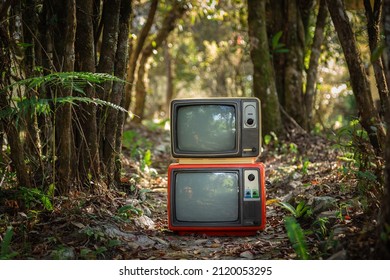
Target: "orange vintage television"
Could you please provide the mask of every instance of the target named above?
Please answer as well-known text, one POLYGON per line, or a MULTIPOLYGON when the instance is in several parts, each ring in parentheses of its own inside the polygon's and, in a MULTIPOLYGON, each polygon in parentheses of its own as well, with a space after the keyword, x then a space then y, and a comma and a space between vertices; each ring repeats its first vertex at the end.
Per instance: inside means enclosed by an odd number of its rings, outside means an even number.
POLYGON ((231 235, 240 236, 253 235, 264 229, 266 220, 265 207, 265 175, 263 163, 251 162, 253 163, 235 163, 185 164, 175 163, 170 165, 168 171, 168 219, 169 229, 180 234, 199 233, 209 235, 231 235))

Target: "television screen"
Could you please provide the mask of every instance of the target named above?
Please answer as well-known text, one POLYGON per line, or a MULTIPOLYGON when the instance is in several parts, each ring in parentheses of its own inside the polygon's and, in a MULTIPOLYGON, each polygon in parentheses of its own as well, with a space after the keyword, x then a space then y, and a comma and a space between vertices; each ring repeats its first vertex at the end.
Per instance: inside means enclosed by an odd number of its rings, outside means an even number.
POLYGON ((184 152, 213 152, 234 151, 236 148, 236 111, 234 106, 224 105, 216 105, 208 104, 210 105, 184 106, 180 107, 177 112, 177 144, 179 149, 184 152))
POLYGON ((176 207, 175 211, 177 221, 182 222, 237 222, 239 219, 239 179, 238 172, 185 172, 176 174, 175 183, 177 187, 175 194, 176 207))

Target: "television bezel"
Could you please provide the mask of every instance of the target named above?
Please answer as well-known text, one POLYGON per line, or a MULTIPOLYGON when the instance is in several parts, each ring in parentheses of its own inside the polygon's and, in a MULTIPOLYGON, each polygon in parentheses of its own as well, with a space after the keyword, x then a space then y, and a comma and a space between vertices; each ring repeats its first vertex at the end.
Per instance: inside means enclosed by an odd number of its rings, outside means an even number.
POLYGON ((229 97, 221 97, 217 98, 198 98, 176 99, 172 99, 170 107, 170 112, 171 148, 171 154, 173 158, 230 158, 256 158, 260 155, 261 151, 261 104, 259 99, 255 97, 231 98, 229 97), (234 150, 220 151, 211 151, 191 152, 179 149, 179 144, 177 130, 177 117, 179 108, 186 106, 195 106, 198 105, 210 105, 233 106, 235 110, 236 124, 236 133, 235 138, 236 146, 234 150), (256 129, 258 132, 255 137, 257 138, 258 145, 254 147, 256 150, 255 154, 246 156, 243 151, 242 143, 243 143, 242 139, 243 129, 256 129), (243 119, 243 107, 243 102, 256 102, 257 105, 256 128, 244 128, 243 119))
POLYGON ((264 163, 256 162, 255 163, 233 164, 186 164, 174 163, 169 166, 168 171, 167 214, 168 212, 168 228, 179 235, 199 233, 213 236, 243 236, 254 235, 259 231, 264 230, 266 222, 266 211, 265 174, 264 163), (243 174, 239 174, 239 196, 237 201, 239 209, 239 216, 238 221, 234 222, 181 222, 175 221, 174 212, 175 186, 171 183, 175 181, 174 173, 182 171, 201 172, 228 172, 235 171, 240 172, 248 169, 256 169, 259 171, 260 195, 260 217, 261 223, 258 225, 244 225, 242 220, 243 198, 242 190, 243 174))

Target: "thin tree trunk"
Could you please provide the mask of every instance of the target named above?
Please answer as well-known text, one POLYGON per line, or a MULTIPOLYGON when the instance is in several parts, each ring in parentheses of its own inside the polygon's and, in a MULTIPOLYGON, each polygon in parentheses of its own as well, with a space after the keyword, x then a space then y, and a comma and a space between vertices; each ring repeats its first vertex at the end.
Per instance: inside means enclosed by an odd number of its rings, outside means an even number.
MULTIPOLYGON (((73 157, 72 150, 72 119, 71 104, 63 104, 58 106, 55 114, 56 120, 55 124, 56 132, 56 147, 58 160, 57 179, 57 184, 61 193, 67 193, 70 189, 71 181, 72 167, 77 168, 77 166, 72 166, 72 161, 73 157)), ((56 49, 59 55, 59 65, 64 73, 74 71, 75 53, 74 47, 75 43, 76 27, 76 4, 75 0, 70 0, 68 1, 63 1, 57 8, 58 15, 64 13, 59 9, 64 9, 65 13, 64 18, 60 19, 59 28, 64 28, 65 32, 65 36, 64 40, 56 39, 56 49), (63 46, 58 43, 62 41, 64 44, 63 46)), ((58 90, 58 97, 63 97, 72 96, 72 89, 66 89, 62 88, 58 90)))
MULTIPOLYGON (((23 146, 19 134, 12 117, 3 117, 1 120, 10 148, 10 155, 12 162, 12 166, 15 168, 16 176, 20 185, 26 187, 30 187, 31 183, 27 167, 25 161, 25 155, 23 146)), ((0 62, 0 72, 4 74, 0 76, 0 85, 3 89, 10 84, 9 78, 11 73, 10 40, 5 25, 0 25, 0 62)), ((5 111, 10 108, 9 97, 5 92, 0 93, 0 108, 5 111)))
POLYGON ((364 67, 354 36, 345 8, 341 0, 332 1, 327 0, 327 5, 341 44, 349 71, 352 89, 356 100, 360 116, 361 125, 367 132, 371 143, 378 155, 384 150, 385 136, 385 132, 378 113, 374 106, 367 76, 364 67))
MULTIPOLYGON (((103 150, 103 159, 106 165, 109 181, 114 180, 114 175, 119 173, 115 173, 115 167, 120 169, 119 165, 115 165, 115 159, 119 160, 120 150, 114 149, 117 147, 121 147, 121 145, 116 145, 116 141, 121 141, 121 139, 117 139, 117 129, 122 131, 123 127, 118 126, 118 110, 110 107, 107 111, 107 116, 105 128, 105 140, 103 150)), ((125 79, 127 60, 129 27, 131 11, 131 1, 127 0, 122 0, 121 3, 119 21, 119 28, 118 45, 116 55, 115 71, 114 72, 115 76, 121 79, 125 79)), ((111 95, 110 102, 116 105, 120 105, 123 97, 123 92, 124 84, 121 82, 114 82, 111 95)))
MULTIPOLYGON (((388 130, 387 133, 386 145, 385 154, 385 171, 384 169, 385 180, 384 193, 381 202, 380 212, 378 226, 377 240, 375 249, 375 258, 384 259, 389 259, 390 257, 390 187, 390 134, 388 130)), ((390 0, 384 0, 384 5, 383 9, 384 13, 383 22, 385 38, 385 58, 383 62, 387 66, 386 71, 387 77, 390 77, 390 7, 390 0)), ((390 112, 388 109, 385 113, 386 124, 389 129, 390 126, 390 112)))
POLYGON ((187 9, 187 4, 182 1, 176 0, 173 5, 173 6, 164 19, 161 27, 153 41, 153 45, 151 41, 145 46, 141 54, 137 78, 136 89, 136 102, 134 112, 136 116, 133 121, 136 123, 140 123, 143 119, 146 97, 145 79, 146 71, 146 63, 148 59, 152 54, 154 49, 158 49, 163 43, 174 28, 177 20, 182 17, 187 9))
POLYGON ((321 0, 319 5, 319 9, 318 13, 313 41, 311 48, 311 52, 308 71, 307 72, 306 88, 305 99, 305 103, 307 118, 308 130, 310 131, 312 127, 313 109, 313 103, 314 97, 316 93, 316 86, 317 74, 319 59, 321 52, 321 46, 323 42, 324 36, 324 31, 328 15, 328 11, 326 5, 326 0, 321 0))
POLYGON ((250 43, 251 48, 250 52, 254 70, 253 75, 253 95, 261 99, 262 115, 267 117, 262 120, 263 135, 268 134, 272 131, 279 135, 282 131, 281 118, 278 99, 275 82, 273 68, 270 60, 268 42, 266 30, 265 3, 264 1, 248 1, 248 27, 250 43))
MULTIPOLYGON (((100 163, 97 134, 96 111, 96 105, 92 104, 81 104, 76 108, 77 120, 80 124, 80 128, 75 133, 77 151, 80 156, 78 160, 79 171, 82 182, 88 182, 88 179, 98 180, 100 175, 100 163)), ((76 50, 76 71, 95 73, 96 70, 95 63, 95 52, 93 19, 93 0, 77 0, 77 17, 76 50)), ((88 86, 85 90, 85 96, 91 98, 96 97, 95 92, 92 86, 88 86)))
POLYGON ((367 27, 369 43, 372 59, 372 63, 374 71, 377 86, 380 98, 380 102, 381 106, 380 111, 382 117, 390 108, 389 98, 388 87, 386 80, 384 68, 381 56, 373 57, 378 50, 379 45, 380 41, 380 28, 382 9, 382 0, 375 0, 373 7, 370 0, 364 0, 364 4, 366 13, 367 21, 367 27))
POLYGON ((305 107, 303 103, 303 73, 305 42, 305 34, 298 6, 297 1, 287 1, 287 16, 288 30, 286 34, 285 34, 288 47, 289 50, 287 54, 287 58, 285 66, 284 94, 285 96, 285 109, 289 115, 293 117, 300 126, 307 128, 305 115, 305 107))
POLYGON ((130 105, 132 100, 132 92, 133 86, 135 79, 134 75, 136 70, 137 64, 138 59, 144 45, 147 37, 153 24, 153 23, 157 9, 158 4, 158 0, 152 0, 147 18, 147 20, 141 30, 137 38, 134 49, 129 49, 129 58, 127 72, 127 77, 126 81, 127 81, 125 88, 125 98, 124 109, 130 109, 130 105))
POLYGON ((169 111, 170 102, 173 97, 174 93, 173 78, 172 61, 172 57, 170 53, 169 44, 165 43, 167 44, 164 44, 164 57, 165 65, 166 69, 165 70, 167 82, 166 95, 165 111, 168 115, 169 111))
MULTIPOLYGON (((118 45, 119 25, 119 19, 121 0, 110 1, 104 2, 103 11, 103 19, 104 25, 102 43, 99 64, 97 68, 97 72, 102 73, 114 74, 115 64, 115 57, 118 45)), ((108 114, 108 108, 98 110, 99 127, 100 151, 102 160, 101 167, 106 176, 109 169, 109 163, 104 160, 107 156, 104 149, 106 142, 110 140, 106 138, 105 127, 108 114)), ((112 82, 105 82, 102 88, 98 90, 98 97, 104 100, 109 101, 111 98, 112 82)), ((109 142, 108 145, 113 144, 109 142)))

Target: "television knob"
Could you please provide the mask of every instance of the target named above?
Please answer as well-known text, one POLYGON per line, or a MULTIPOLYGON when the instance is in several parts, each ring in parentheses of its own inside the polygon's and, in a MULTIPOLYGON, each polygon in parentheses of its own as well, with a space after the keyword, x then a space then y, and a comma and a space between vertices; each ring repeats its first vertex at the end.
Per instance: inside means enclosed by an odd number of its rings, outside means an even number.
POLYGON ((248 118, 247 121, 248 126, 249 125, 253 125, 254 123, 254 119, 252 118, 248 118))
POLYGON ((255 175, 253 174, 249 174, 248 177, 249 182, 250 181, 254 181, 255 179, 255 175))

